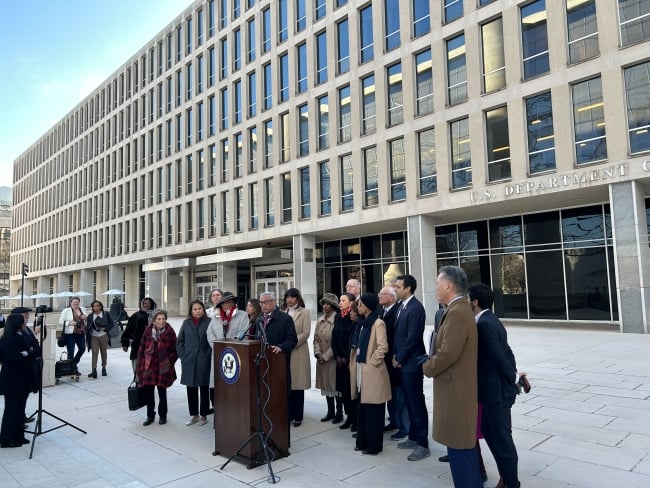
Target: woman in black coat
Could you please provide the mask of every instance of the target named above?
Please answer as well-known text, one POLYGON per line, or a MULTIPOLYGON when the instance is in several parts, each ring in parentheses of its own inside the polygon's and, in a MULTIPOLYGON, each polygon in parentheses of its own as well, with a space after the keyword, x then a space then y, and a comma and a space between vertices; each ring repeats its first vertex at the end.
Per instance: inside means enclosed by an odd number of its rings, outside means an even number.
POLYGON ((4 333, 0 341, 0 361, 2 365, 0 372, 0 392, 5 398, 5 407, 0 430, 0 448, 19 447, 30 442, 24 436, 24 415, 27 397, 33 386, 33 378, 31 364, 37 351, 31 351, 30 340, 26 334, 24 317, 20 314, 12 314, 7 317, 4 333))
POLYGON ((337 363, 336 370, 336 389, 340 396, 336 396, 336 413, 332 422, 336 424, 343 420, 342 403, 345 408, 345 412, 347 418, 344 424, 340 426, 341 430, 351 427, 353 432, 356 431, 356 403, 351 398, 351 391, 349 365, 350 355, 351 339, 354 329, 354 325, 350 317, 351 305, 356 299, 355 295, 348 293, 344 293, 339 300, 339 311, 334 320, 334 327, 332 333, 332 349, 334 357, 337 363))
POLYGON ((136 370, 136 362, 141 341, 144 331, 151 321, 152 312, 157 308, 155 301, 149 297, 144 297, 140 303, 140 309, 128 319, 127 325, 122 334, 121 339, 122 350, 126 353, 131 346, 130 358, 134 374, 136 370))

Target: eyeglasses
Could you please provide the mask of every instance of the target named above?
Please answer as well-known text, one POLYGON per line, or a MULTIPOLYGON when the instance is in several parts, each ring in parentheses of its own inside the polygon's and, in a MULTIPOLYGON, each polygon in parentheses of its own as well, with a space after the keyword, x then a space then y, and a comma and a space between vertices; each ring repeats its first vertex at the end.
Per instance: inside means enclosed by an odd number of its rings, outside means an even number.
POLYGON ((262 305, 268 304, 273 302, 275 300, 266 300, 258 302, 262 305))

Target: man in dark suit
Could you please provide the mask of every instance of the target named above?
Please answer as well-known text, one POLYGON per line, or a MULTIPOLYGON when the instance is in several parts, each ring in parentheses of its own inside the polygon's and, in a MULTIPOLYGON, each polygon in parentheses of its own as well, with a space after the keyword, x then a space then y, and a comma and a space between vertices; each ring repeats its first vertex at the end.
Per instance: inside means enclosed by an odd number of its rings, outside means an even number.
POLYGON ((381 311, 380 316, 386 325, 387 332, 388 350, 385 356, 385 360, 390 379, 392 399, 388 401, 387 407, 390 421, 389 424, 384 427, 384 431, 398 430, 390 436, 392 440, 402 440, 408 435, 410 424, 408 419, 408 415, 400 382, 400 369, 392 366, 392 359, 394 352, 395 322, 398 308, 396 291, 393 287, 388 286, 381 289, 378 296, 381 307, 381 311))
POLYGON ((287 356, 287 365, 289 365, 291 352, 297 344, 297 336, 294 323, 290 315, 282 311, 277 307, 275 295, 270 292, 265 292, 260 295, 259 301, 262 311, 257 320, 258 330, 263 330, 268 344, 272 352, 276 354, 281 352, 285 352, 287 356))
POLYGON ((410 425, 408 439, 398 444, 398 448, 414 450, 406 459, 413 461, 424 459, 430 455, 428 444, 428 414, 423 392, 423 373, 419 361, 422 356, 426 354, 423 339, 426 317, 424 308, 414 295, 417 285, 416 279, 411 275, 399 275, 396 280, 394 288, 401 302, 397 311, 392 362, 393 367, 399 368, 401 385, 408 413, 410 425))
POLYGON ((511 430, 511 409, 518 391, 516 386, 517 374, 515 357, 507 341, 507 333, 503 325, 490 309, 494 300, 493 290, 482 282, 469 286, 470 302, 477 321, 478 341, 478 400, 482 405, 482 417, 481 430, 496 462, 501 479, 497 487, 519 488, 519 483, 517 471, 518 457, 511 430))

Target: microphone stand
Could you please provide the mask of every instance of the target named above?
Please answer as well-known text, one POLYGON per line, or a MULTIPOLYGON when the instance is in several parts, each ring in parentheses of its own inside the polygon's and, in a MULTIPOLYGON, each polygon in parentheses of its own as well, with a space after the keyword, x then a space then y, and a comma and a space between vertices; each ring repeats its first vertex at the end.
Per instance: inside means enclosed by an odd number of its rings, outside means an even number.
POLYGON ((268 365, 268 360, 266 356, 266 349, 268 345, 268 341, 263 325, 260 320, 256 325, 256 335, 260 342, 260 353, 256 354, 254 361, 256 372, 256 407, 257 421, 256 430, 224 464, 219 468, 222 470, 237 456, 247 459, 252 463, 247 466, 248 470, 254 468, 263 464, 267 464, 272 484, 278 483, 272 468, 273 453, 267 440, 273 441, 269 439, 270 433, 268 434, 262 429, 262 415, 263 411, 262 404, 261 384, 262 380, 260 372, 262 361, 268 365), (259 445, 259 451, 257 455, 249 456, 242 453, 246 446, 252 443, 257 438, 259 445))
POLYGON ((38 366, 39 370, 38 379, 38 409, 31 415, 28 418, 36 417, 33 431, 26 430, 25 432, 33 435, 30 452, 29 459, 32 459, 35 443, 38 436, 42 435, 65 426, 69 426, 85 434, 87 432, 44 409, 43 404, 43 344, 44 339, 47 335, 45 331, 46 327, 45 313, 36 316, 35 325, 39 317, 41 319, 40 340, 40 345, 37 359, 40 363, 38 366), (42 429, 42 415, 45 414, 63 423, 61 425, 45 430, 42 429))

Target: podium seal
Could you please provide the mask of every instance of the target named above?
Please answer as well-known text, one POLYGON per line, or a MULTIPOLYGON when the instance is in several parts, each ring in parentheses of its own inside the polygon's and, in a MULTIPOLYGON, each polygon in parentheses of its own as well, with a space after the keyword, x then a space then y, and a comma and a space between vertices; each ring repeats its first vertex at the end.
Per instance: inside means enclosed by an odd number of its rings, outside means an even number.
POLYGON ((219 363, 219 368, 222 379, 225 383, 231 385, 237 383, 241 369, 241 364, 239 356, 235 350, 227 346, 221 353, 219 363))

